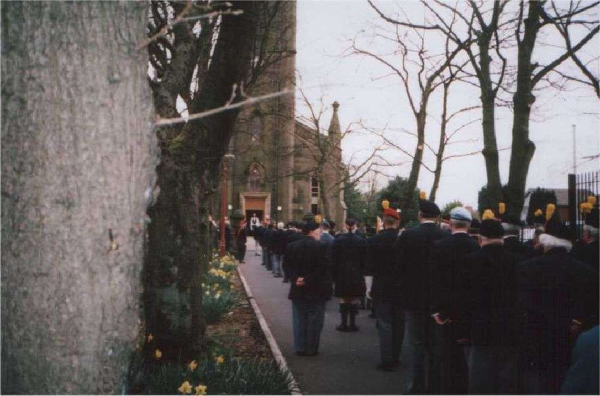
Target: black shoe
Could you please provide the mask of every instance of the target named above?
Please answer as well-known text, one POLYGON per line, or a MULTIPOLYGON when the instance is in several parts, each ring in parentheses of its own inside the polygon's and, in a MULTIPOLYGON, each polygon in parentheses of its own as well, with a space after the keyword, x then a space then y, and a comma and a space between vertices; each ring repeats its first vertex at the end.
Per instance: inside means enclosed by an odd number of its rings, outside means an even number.
POLYGON ((291 282, 287 279, 283 279, 283 282, 281 283, 288 283, 291 282))
POLYGON ((350 328, 345 324, 341 324, 337 326, 336 325, 336 330, 344 332, 346 332, 350 331, 350 328))
POLYGON ((348 327, 348 331, 351 332, 358 332, 359 330, 359 328, 355 325, 351 325, 348 327))
POLYGON ((384 364, 381 363, 377 365, 377 369, 381 371, 388 372, 394 371, 393 370, 395 366, 394 365, 384 364))
POLYGON ((295 354, 299 356, 307 356, 307 353, 302 351, 296 351, 295 354))

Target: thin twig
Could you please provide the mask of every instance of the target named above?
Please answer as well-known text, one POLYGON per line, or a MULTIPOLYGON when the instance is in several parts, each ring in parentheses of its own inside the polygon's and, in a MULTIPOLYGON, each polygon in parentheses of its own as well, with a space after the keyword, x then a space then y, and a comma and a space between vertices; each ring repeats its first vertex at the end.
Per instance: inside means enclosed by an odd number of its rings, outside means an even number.
POLYGON ((227 105, 217 108, 198 113, 192 114, 187 117, 165 118, 159 118, 154 125, 159 126, 171 125, 204 118, 223 112, 246 106, 252 105, 259 102, 272 99, 277 97, 295 93, 291 90, 285 90, 283 91, 277 92, 257 97, 250 98, 246 100, 232 104, 227 105))

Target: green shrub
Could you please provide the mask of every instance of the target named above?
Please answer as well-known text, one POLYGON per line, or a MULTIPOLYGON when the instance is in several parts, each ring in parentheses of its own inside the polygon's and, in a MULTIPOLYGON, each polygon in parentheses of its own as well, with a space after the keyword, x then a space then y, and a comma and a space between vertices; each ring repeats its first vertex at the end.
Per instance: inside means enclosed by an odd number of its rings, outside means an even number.
POLYGON ((259 359, 247 360, 225 357, 223 363, 219 364, 213 359, 201 361, 193 371, 187 366, 183 366, 170 362, 146 365, 144 372, 140 377, 136 392, 147 394, 179 394, 178 390, 183 383, 187 381, 192 387, 191 394, 195 393, 194 388, 199 385, 206 385, 208 394, 248 394, 252 395, 267 394, 291 394, 291 376, 273 361, 265 362, 259 359))
POLYGON ((219 292, 205 292, 202 299, 202 311, 205 319, 208 324, 213 324, 219 321, 222 316, 230 311, 237 303, 237 296, 233 293, 229 291, 223 291, 219 292))

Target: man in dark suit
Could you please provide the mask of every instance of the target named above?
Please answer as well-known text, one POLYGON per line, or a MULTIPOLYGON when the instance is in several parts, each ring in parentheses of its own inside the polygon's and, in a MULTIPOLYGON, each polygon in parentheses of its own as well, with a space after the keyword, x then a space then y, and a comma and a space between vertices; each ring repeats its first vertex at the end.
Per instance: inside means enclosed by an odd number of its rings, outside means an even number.
POLYGON ((283 250, 282 264, 283 273, 284 276, 283 283, 289 283, 289 277, 286 271, 285 265, 283 265, 285 261, 285 255, 288 245, 294 242, 303 238, 302 233, 302 225, 294 221, 293 221, 288 224, 288 228, 285 232, 285 245, 282 250, 283 250))
POLYGON ((572 247, 569 229, 556 218, 552 217, 547 221, 544 232, 539 238, 539 243, 543 249, 543 255, 519 264, 517 275, 519 303, 524 311, 524 326, 522 332, 522 342, 525 362, 522 373, 525 380, 525 393, 534 394, 557 394, 568 369, 570 354, 574 341, 580 330, 595 326, 598 321, 598 274, 586 265, 567 254, 572 247))
POLYGON ((326 302, 331 298, 331 281, 329 275, 330 260, 327 246, 319 241, 320 235, 319 226, 312 220, 303 225, 303 238, 288 245, 284 257, 285 270, 290 278, 291 285, 288 297, 292 302, 294 334, 294 348, 297 355, 304 356, 314 356, 318 354, 321 332, 323 327, 326 302))
POLYGON ((479 250, 478 243, 467 234, 472 218, 470 212, 462 207, 456 207, 450 213, 450 237, 434 242, 430 261, 432 306, 431 315, 435 321, 434 330, 434 370, 433 377, 434 387, 433 392, 437 394, 464 394, 468 391, 467 368, 463 347, 457 344, 455 336, 458 330, 456 320, 459 316, 461 308, 460 303, 460 269, 464 255, 479 250))
POLYGON ((383 230, 367 240, 367 257, 365 271, 367 287, 367 295, 374 300, 380 346, 381 361, 377 368, 384 371, 392 371, 394 367, 398 366, 404 333, 404 318, 402 302, 402 289, 400 285, 398 266, 394 252, 394 246, 398 238, 399 214, 396 210, 384 206, 383 219, 383 230))
POLYGON ((463 311, 461 318, 466 325, 466 333, 457 337, 469 338, 470 344, 468 362, 469 394, 518 394, 518 316, 516 267, 521 258, 506 250, 503 226, 496 219, 488 219, 481 222, 479 241, 482 249, 465 256, 463 262, 459 279, 459 288, 461 292, 461 307, 463 311))
POLYGON ((599 271, 599 254, 600 250, 599 239, 599 211, 598 207, 594 207, 590 212, 586 214, 584 226, 583 238, 577 245, 574 254, 575 258, 585 263, 597 272, 599 271))
POLYGON ((355 234, 357 228, 356 221, 352 219, 346 219, 345 225, 348 232, 335 238, 331 246, 332 266, 332 275, 335 286, 334 293, 340 300, 341 324, 335 328, 339 331, 346 331, 355 332, 359 330, 355 323, 358 310, 357 300, 365 296, 366 288, 364 277, 364 273, 366 249, 366 243, 365 239, 355 234), (348 319, 351 321, 348 325, 348 319))
POLYGON ((502 215, 501 224, 504 230, 505 235, 504 238, 504 249, 519 257, 523 260, 525 260, 533 257, 534 253, 533 249, 519 240, 519 236, 521 228, 521 222, 518 217, 507 213, 507 214, 502 215))
POLYGON ((447 237, 447 233, 439 229, 438 224, 440 212, 439 207, 433 202, 423 199, 419 205, 419 227, 407 230, 401 233, 396 244, 397 257, 400 274, 399 278, 402 283, 405 323, 407 334, 403 348, 403 361, 407 362, 407 366, 403 371, 403 393, 431 393, 430 381, 426 382, 426 378, 431 379, 432 361, 431 341, 433 320, 430 315, 430 284, 429 261, 433 243, 437 240, 447 237))

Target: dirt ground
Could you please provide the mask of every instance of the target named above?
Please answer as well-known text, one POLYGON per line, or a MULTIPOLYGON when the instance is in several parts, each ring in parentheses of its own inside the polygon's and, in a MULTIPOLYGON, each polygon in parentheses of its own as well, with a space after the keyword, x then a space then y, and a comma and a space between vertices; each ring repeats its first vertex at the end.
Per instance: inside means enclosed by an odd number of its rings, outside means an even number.
POLYGON ((248 358, 254 358, 258 357, 267 360, 273 360, 272 354, 266 339, 260 327, 259 323, 249 302, 238 274, 236 270, 234 273, 232 289, 235 291, 239 298, 239 302, 237 306, 224 316, 219 323, 213 325, 209 325, 207 329, 207 334, 221 344, 234 350, 235 357, 248 358))

